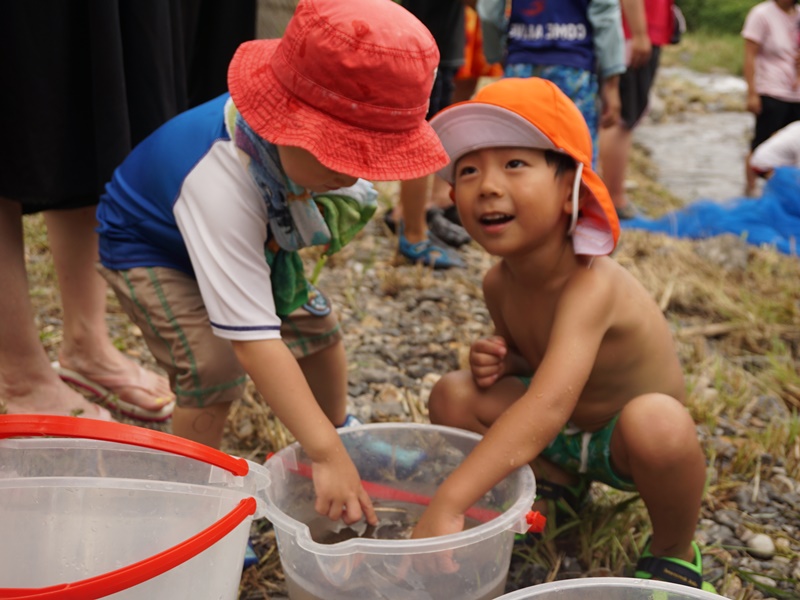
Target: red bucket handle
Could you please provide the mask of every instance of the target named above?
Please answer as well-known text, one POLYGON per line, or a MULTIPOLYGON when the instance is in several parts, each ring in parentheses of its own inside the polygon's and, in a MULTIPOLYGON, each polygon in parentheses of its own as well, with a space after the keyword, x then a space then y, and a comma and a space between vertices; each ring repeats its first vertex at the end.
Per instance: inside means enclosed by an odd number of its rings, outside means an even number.
POLYGON ((128 589, 154 578, 182 564, 218 542, 245 520, 250 515, 254 515, 257 504, 254 498, 250 497, 240 501, 233 510, 204 530, 171 548, 126 567, 77 582, 61 584, 44 588, 0 588, 0 598, 10 600, 84 600, 88 598, 102 598, 123 590, 128 589))
POLYGON ((76 438, 81 438, 120 443, 157 450, 182 456, 213 465, 228 471, 237 476, 245 476, 249 471, 249 465, 245 459, 234 457, 208 446, 183 438, 162 432, 120 423, 61 416, 21 414, 0 416, 0 439, 14 437, 35 437, 46 436, 76 438))

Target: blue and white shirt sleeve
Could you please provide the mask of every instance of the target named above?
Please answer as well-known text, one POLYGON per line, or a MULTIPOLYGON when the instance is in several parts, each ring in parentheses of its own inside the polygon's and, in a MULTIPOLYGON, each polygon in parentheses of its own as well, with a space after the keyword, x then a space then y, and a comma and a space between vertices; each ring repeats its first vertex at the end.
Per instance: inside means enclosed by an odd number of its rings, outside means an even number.
POLYGON ((185 242, 214 333, 219 337, 232 340, 279 339, 281 321, 276 313, 268 264, 264 252, 267 235, 267 211, 265 203, 251 178, 244 169, 230 140, 221 140, 213 145, 206 157, 214 169, 195 168, 185 180, 174 208, 176 221, 185 242))
POLYGON ((476 8, 481 24, 483 39, 483 53, 488 63, 504 62, 505 57, 508 23, 505 13, 506 0, 477 0, 476 8))
POLYGON ((622 18, 619 0, 592 0, 588 5, 587 17, 593 29, 595 54, 601 77, 606 78, 626 72, 625 55, 625 40, 622 25, 622 18))

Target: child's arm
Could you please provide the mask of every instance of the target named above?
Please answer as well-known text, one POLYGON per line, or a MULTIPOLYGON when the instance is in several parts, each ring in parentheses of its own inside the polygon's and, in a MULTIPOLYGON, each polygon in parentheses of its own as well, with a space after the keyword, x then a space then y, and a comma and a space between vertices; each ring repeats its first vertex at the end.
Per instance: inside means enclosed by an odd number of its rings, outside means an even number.
POLYGON ((599 121, 599 125, 603 128, 615 126, 619 122, 621 111, 621 101, 619 91, 619 75, 614 75, 603 80, 600 92, 601 98, 601 108, 602 110, 599 121))
POLYGON ((761 99, 755 87, 755 70, 756 58, 760 50, 760 45, 756 42, 749 39, 745 39, 744 46, 744 52, 743 73, 747 86, 747 95, 746 106, 748 111, 756 115, 761 114, 761 99))
POLYGON ((414 531, 414 537, 429 537, 458 532, 463 528, 464 512, 487 492, 515 469, 534 460, 570 418, 593 368, 601 342, 610 324, 612 291, 608 282, 588 270, 568 285, 559 302, 545 355, 537 367, 528 391, 499 417, 464 461, 438 489, 414 531))
POLYGON ((652 44, 648 32, 644 0, 621 0, 621 7, 631 35, 630 55, 628 66, 635 69, 644 66, 650 59, 652 52, 652 44))
POLYGON ((621 74, 626 71, 625 60, 625 41, 622 26, 621 13, 618 0, 592 0, 587 9, 587 18, 592 26, 593 32, 594 50, 601 78, 605 79, 621 74))
POLYGON ((603 128, 615 126, 619 120, 621 107, 621 101, 619 95, 619 76, 626 71, 625 60, 625 43, 622 25, 620 8, 617 0, 594 0, 589 4, 587 17, 592 26, 594 34, 594 50, 598 65, 601 78, 600 98, 601 102, 601 112, 599 124, 603 128))
POLYGON ((377 518, 369 497, 363 488, 357 471, 333 426, 316 402, 297 362, 281 339, 249 341, 233 341, 233 347, 238 359, 253 380, 257 389, 280 420, 296 438, 313 463, 313 481, 317 497, 315 505, 316 511, 334 520, 343 519, 345 523, 354 523, 364 516, 369 524, 377 524, 377 518))

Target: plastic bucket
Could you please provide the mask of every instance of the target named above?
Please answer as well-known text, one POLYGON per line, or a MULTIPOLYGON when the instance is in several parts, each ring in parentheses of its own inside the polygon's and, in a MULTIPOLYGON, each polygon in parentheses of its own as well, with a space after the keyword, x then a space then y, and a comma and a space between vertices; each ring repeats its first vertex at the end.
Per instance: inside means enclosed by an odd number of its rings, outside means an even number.
POLYGON ((67 417, 13 415, 0 417, 0 438, 18 438, 0 440, 0 586, 0 598, 79 600, 110 597, 124 599, 236 599, 252 518, 262 516, 269 477, 262 466, 169 434, 128 425, 67 417))
POLYGON ((657 581, 631 578, 604 577, 594 577, 552 582, 526 588, 501 596, 496 600, 695 600, 721 600, 721 596, 682 585, 657 581))
MULTIPOLYGON (((466 515, 474 526, 457 534, 425 539, 375 539, 359 537, 336 543, 319 543, 312 535, 312 528, 335 525, 314 512, 310 462, 298 444, 294 444, 277 453, 266 462, 271 482, 266 501, 266 514, 273 524, 290 597, 294 600, 320 599, 331 600, 386 599, 446 599, 475 600, 494 598, 503 593, 508 572, 514 534, 529 530, 527 517, 535 496, 534 475, 527 465, 516 470, 492 489, 466 515), (435 568, 437 557, 445 554, 456 561, 458 568, 453 574, 435 568)), ((390 505, 402 504, 420 512, 440 484, 463 460, 481 438, 476 434, 449 427, 403 423, 369 424, 338 431, 361 476, 382 521, 390 505)))

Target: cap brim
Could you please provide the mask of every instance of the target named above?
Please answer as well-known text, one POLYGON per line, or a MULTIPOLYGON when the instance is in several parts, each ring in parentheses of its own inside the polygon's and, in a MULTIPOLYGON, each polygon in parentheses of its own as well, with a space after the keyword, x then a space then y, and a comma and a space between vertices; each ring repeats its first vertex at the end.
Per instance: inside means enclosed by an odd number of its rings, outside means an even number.
POLYGON ((241 45, 231 61, 228 73, 228 84, 233 101, 243 118, 257 134, 273 144, 300 147, 310 152, 325 166, 335 171, 352 176, 371 180, 384 181, 415 179, 437 171, 448 163, 447 154, 431 126, 423 120, 415 129, 397 132, 369 130, 348 124, 335 116, 319 111, 288 91, 276 77, 270 65, 280 40, 259 40, 241 45))
POLYGON ((437 114, 430 123, 441 141, 450 159, 450 163, 437 173, 448 182, 453 182, 455 165, 460 158, 473 151, 491 147, 518 147, 548 150, 559 150, 551 140, 540 130, 527 120, 511 111, 495 105, 471 101, 467 101, 447 108, 437 114))

